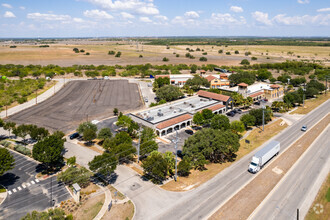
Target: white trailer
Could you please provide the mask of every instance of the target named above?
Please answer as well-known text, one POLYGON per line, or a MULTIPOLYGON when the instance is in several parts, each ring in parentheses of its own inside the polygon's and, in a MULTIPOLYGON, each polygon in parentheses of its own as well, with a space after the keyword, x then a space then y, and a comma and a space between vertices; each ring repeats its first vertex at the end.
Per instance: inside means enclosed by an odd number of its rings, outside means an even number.
POLYGON ((265 164, 273 157, 279 153, 280 149, 280 142, 276 141, 271 141, 270 143, 256 153, 252 158, 251 162, 249 166, 248 171, 252 173, 256 173, 261 169, 262 169, 265 164))

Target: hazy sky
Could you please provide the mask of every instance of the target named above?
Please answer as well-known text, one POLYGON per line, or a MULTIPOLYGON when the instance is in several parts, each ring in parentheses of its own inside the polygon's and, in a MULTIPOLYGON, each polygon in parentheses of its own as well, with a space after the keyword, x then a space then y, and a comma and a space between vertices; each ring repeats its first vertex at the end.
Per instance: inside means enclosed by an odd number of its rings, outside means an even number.
POLYGON ((112 36, 330 36, 330 0, 325 0, 0 0, 0 37, 89 37, 112 36))

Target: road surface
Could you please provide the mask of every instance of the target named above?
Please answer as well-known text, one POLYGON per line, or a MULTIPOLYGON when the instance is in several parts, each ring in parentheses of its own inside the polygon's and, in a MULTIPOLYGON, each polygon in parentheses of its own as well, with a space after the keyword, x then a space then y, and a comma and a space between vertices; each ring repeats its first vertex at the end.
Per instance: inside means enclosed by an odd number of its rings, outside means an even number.
POLYGON ((251 217, 251 219, 267 219, 269 220, 274 219, 279 220, 284 219, 282 220, 296 219, 297 208, 301 208, 305 199, 314 200, 314 198, 308 198, 309 192, 320 174, 321 170, 324 168, 327 175, 330 169, 330 153, 329 149, 330 145, 330 141, 329 137, 330 133, 330 127, 328 126, 327 128, 311 147, 308 151, 294 167, 289 172, 285 178, 264 202, 251 217))

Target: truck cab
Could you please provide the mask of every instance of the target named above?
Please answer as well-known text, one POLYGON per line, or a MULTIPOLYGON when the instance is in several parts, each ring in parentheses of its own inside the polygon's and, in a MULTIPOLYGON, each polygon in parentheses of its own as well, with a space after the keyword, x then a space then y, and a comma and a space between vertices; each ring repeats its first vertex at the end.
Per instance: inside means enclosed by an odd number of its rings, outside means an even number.
POLYGON ((249 166, 248 171, 252 173, 257 173, 260 169, 260 165, 259 167, 260 161, 261 160, 257 157, 253 156, 251 162, 249 166))

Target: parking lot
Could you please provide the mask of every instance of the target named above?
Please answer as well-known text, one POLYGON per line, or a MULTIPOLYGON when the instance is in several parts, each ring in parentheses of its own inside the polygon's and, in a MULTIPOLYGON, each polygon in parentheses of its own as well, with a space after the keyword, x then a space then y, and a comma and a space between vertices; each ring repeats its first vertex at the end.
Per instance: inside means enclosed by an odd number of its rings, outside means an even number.
POLYGON ((36 124, 37 126, 44 127, 53 131, 60 130, 66 133, 73 130, 83 121, 90 120, 101 119, 105 117, 109 117, 113 115, 113 109, 116 108, 123 112, 140 108, 142 104, 137 84, 128 82, 127 80, 81 80, 70 82, 62 89, 52 97, 39 104, 13 115, 9 117, 10 120, 15 122, 18 124, 36 124))
MULTIPOLYGON (((177 139, 176 138, 176 134, 174 131, 173 133, 166 136, 164 137, 172 142, 167 144, 163 142, 159 142, 159 149, 158 151, 163 153, 167 151, 175 152, 175 144, 171 141, 177 139)), ((184 141, 192 135, 187 133, 186 134, 186 130, 190 130, 191 129, 186 129, 184 130, 182 130, 178 131, 178 140, 179 138, 178 145, 178 150, 182 150, 182 146, 184 145, 184 141)))
POLYGON ((43 180, 39 180, 35 178, 36 174, 42 170, 42 168, 38 163, 12 151, 11 152, 15 159, 15 168, 5 173, 0 180, 0 184, 4 185, 8 190, 7 197, 0 207, 0 219, 19 219, 27 213, 36 210, 42 211, 47 208, 51 207, 51 203, 56 204, 68 199, 72 196, 69 193, 62 183, 57 182, 56 176, 43 180))

